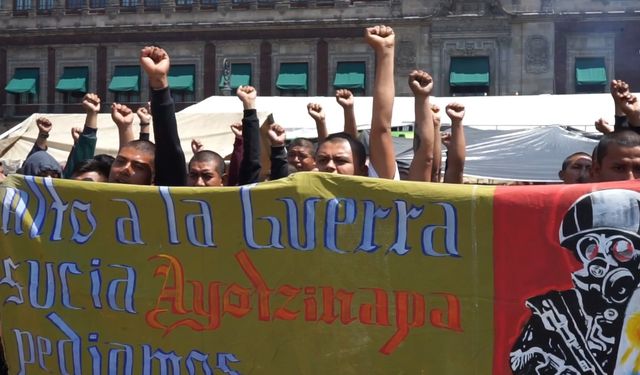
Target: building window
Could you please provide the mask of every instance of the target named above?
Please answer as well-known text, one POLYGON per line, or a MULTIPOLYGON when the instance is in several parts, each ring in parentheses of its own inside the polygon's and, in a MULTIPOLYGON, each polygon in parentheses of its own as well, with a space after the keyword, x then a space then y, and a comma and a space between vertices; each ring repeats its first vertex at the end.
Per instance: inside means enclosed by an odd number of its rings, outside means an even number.
POLYGON ((168 81, 172 96, 176 104, 191 103, 195 101, 195 65, 172 65, 169 72, 168 81))
POLYGON ((97 9, 101 9, 106 7, 106 0, 90 0, 89 3, 90 8, 97 9))
POLYGON ((85 95, 85 93, 77 92, 64 92, 63 95, 63 103, 66 104, 81 104, 85 95))
POLYGON ((14 6, 14 10, 17 11, 26 11, 31 10, 32 6, 32 4, 31 0, 15 0, 14 6))
POLYGON ((138 3, 138 0, 121 0, 121 8, 133 8, 137 7, 138 3))
POLYGON ((53 9, 53 0, 38 0, 38 11, 49 11, 53 9))
POLYGON ((115 101, 121 103, 138 103, 140 98, 139 94, 140 88, 140 66, 116 66, 114 72, 113 76, 108 89, 110 91, 115 93, 115 101))
MULTIPOLYGON (((229 86, 232 90, 236 90, 240 86, 252 85, 252 71, 251 64, 247 63, 231 63, 231 70, 229 80, 229 86)), ((224 75, 220 75, 219 87, 220 89, 224 88, 225 84, 224 79, 224 75)))
POLYGON ((270 9, 274 8, 276 0, 257 0, 257 7, 260 9, 270 9))
POLYGON ((5 91, 11 94, 15 94, 18 104, 33 103, 37 102, 37 99, 39 91, 39 68, 16 68, 14 75, 7 85, 5 87, 5 91))
POLYGON ((251 1, 249 0, 233 0, 231 1, 232 5, 232 8, 235 9, 249 9, 249 8, 251 1))
POLYGON ((605 59, 602 57, 590 57, 586 58, 576 58, 575 63, 575 93, 602 93, 606 91, 607 77, 605 59))
POLYGON ((88 78, 88 67, 64 67, 63 73, 56 86, 56 91, 63 93, 64 103, 67 104, 71 104, 80 103, 83 96, 88 90, 87 84, 88 78))
POLYGON ((280 71, 276 83, 276 87, 279 89, 282 96, 306 96, 308 88, 308 63, 280 63, 280 71))
POLYGON ((83 8, 84 6, 84 0, 67 0, 66 4, 66 8, 69 10, 79 10, 83 8))
POLYGON ((129 104, 127 105, 134 104, 139 104, 140 102, 140 97, 139 92, 117 92, 116 91, 114 100, 116 103, 129 104))
POLYGON ((204 8, 216 8, 218 4, 218 0, 201 0, 201 6, 204 8))
POLYGON ((176 0, 176 5, 179 7, 191 7, 193 4, 193 0, 176 0))
POLYGON ((145 7, 151 9, 159 9, 161 4, 160 0, 144 0, 145 7))
POLYGON ((338 62, 333 85, 335 89, 348 89, 355 95, 364 95, 365 89, 365 75, 366 67, 365 62, 338 62))
POLYGON ((489 57, 452 57, 450 64, 450 75, 449 77, 450 91, 451 96, 465 96, 488 95, 490 84, 490 74, 489 57))

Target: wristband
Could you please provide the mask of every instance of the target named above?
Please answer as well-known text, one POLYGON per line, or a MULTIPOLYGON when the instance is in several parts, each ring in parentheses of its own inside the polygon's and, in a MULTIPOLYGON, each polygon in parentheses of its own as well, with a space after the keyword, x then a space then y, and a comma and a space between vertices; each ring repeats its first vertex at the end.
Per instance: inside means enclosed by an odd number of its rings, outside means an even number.
POLYGON ((47 133, 39 133, 38 138, 40 138, 47 139, 49 136, 49 134, 47 133))
POLYGON ((144 126, 148 126, 151 124, 149 123, 140 123, 139 126, 144 127, 144 126))

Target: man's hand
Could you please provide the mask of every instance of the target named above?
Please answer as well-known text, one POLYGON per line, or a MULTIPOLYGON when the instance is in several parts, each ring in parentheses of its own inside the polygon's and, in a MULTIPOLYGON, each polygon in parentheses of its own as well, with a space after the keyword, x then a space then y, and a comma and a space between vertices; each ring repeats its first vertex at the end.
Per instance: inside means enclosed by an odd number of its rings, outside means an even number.
POLYGON ((601 118, 594 122, 594 124, 596 129, 597 130, 603 134, 607 134, 613 132, 613 130, 609 125, 607 121, 602 118, 601 118))
POLYGON ((36 121, 37 126, 40 134, 46 134, 48 135, 52 129, 52 123, 47 118, 43 117, 39 117, 36 121))
POLYGON ((433 88, 433 80, 431 76, 427 73, 421 70, 415 70, 409 74, 408 82, 411 89, 415 97, 424 98, 430 96, 433 88))
POLYGON ((319 122, 325 121, 325 113, 321 105, 317 103, 308 103, 307 107, 308 113, 314 120, 314 121, 319 122))
POLYGON ((243 135, 242 137, 243 126, 241 122, 238 122, 231 124, 230 127, 236 138, 241 139, 242 139, 243 135))
POLYGON ((136 114, 138 117, 140 121, 140 125, 149 125, 152 119, 152 117, 149 109, 150 107, 150 103, 145 104, 147 105, 138 108, 136 112, 136 114))
POLYGON ((354 104, 354 97, 351 91, 347 89, 340 89, 336 91, 335 96, 337 101, 339 105, 343 107, 343 109, 352 108, 353 108, 354 104))
POLYGON ((116 103, 113 103, 111 109, 111 117, 114 122, 119 128, 131 126, 133 123, 134 115, 131 109, 125 105, 116 103))
POLYGON ((457 125, 461 124, 465 114, 465 108, 463 104, 454 102, 447 105, 446 108, 446 112, 448 116, 451 120, 453 125, 457 125))
POLYGON ((204 147, 201 141, 197 139, 192 139, 191 144, 192 153, 195 154, 203 150, 204 148, 204 147))
POLYGON ((73 141, 74 145, 76 144, 82 132, 82 128, 76 127, 72 127, 71 130, 71 134, 73 141))
POLYGON ((388 26, 382 25, 371 27, 365 29, 365 41, 377 52, 383 52, 386 50, 393 50, 395 41, 395 36, 392 28, 388 26))
POLYGON ((168 87, 168 74, 170 66, 170 62, 169 55, 162 48, 154 46, 145 46, 140 53, 140 63, 149 78, 149 83, 152 89, 159 90, 168 87))
POLYGON ((239 86, 236 91, 236 94, 243 104, 244 110, 251 109, 255 109, 255 101, 257 96, 257 92, 254 87, 250 86, 239 86))
POLYGON ((448 150, 451 140, 451 133, 449 132, 441 132, 441 142, 448 150))
POLYGON ((269 140, 272 147, 280 147, 285 145, 286 135, 285 129, 279 125, 274 123, 270 125, 268 133, 269 140))
POLYGON ((99 113, 101 107, 100 106, 101 101, 98 95, 94 93, 87 93, 84 97, 82 102, 82 106, 84 110, 85 110, 87 114, 95 114, 99 113))

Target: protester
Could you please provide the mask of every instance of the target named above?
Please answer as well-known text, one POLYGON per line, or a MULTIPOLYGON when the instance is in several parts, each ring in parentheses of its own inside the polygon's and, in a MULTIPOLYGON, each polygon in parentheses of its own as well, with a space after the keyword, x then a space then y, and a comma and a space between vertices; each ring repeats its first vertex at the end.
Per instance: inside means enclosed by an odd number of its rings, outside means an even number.
POLYGON ((431 181, 434 156, 434 141, 435 135, 432 117, 432 113, 429 100, 433 86, 433 79, 429 74, 423 71, 414 70, 409 76, 409 85, 414 96, 414 109, 415 113, 414 130, 414 155, 409 170, 409 180, 427 182, 431 181))
POLYGON ((83 97, 82 106, 86 113, 85 123, 83 129, 76 128, 72 128, 71 132, 74 144, 70 152, 63 172, 64 178, 72 178, 72 174, 75 173, 75 167, 85 160, 93 159, 97 141, 97 128, 98 116, 101 106, 101 100, 97 94, 93 93, 88 93, 83 97))
POLYGON ((147 155, 148 151, 155 149, 153 158, 149 159, 145 156, 145 161, 150 162, 153 167, 150 174, 155 180, 155 185, 168 186, 185 186, 187 174, 185 156, 181 146, 178 134, 174 102, 171 96, 168 81, 168 75, 170 67, 170 58, 165 50, 156 46, 147 46, 142 49, 140 55, 140 63, 148 77, 151 90, 151 111, 153 126, 155 146, 147 144, 142 140, 130 142, 129 145, 136 142, 136 147, 128 149, 140 152, 137 156, 147 155), (138 145, 143 146, 138 149, 138 145))
POLYGON ((99 159, 88 159, 77 164, 70 178, 74 180, 82 181, 103 182, 108 182, 111 166, 112 165, 99 159))
POLYGON ((465 115, 465 107, 463 104, 454 102, 447 105, 445 111, 451 122, 451 132, 445 141, 445 145, 447 148, 447 154, 444 179, 444 183, 452 183, 463 184, 464 167, 466 156, 466 143, 462 121, 465 115))
POLYGON ((368 167, 366 163, 366 152, 363 144, 348 133, 344 132, 329 135, 323 142, 319 143, 316 153, 316 165, 319 171, 340 174, 378 177, 392 179, 399 179, 399 174, 395 158, 394 148, 391 133, 391 122, 395 92, 395 87, 393 74, 394 64, 394 33, 391 27, 381 25, 365 29, 365 40, 374 49, 376 57, 376 70, 373 94, 373 102, 370 141, 370 162, 368 167))
POLYGON ((577 152, 568 156, 562 163, 561 169, 558 173, 559 178, 563 181, 564 184, 586 183, 591 181, 590 173, 592 165, 592 156, 584 152, 577 152))
POLYGON ((590 175, 593 182, 632 180, 640 178, 640 134, 630 130, 620 130, 604 135, 600 140, 594 151, 593 162, 590 175))

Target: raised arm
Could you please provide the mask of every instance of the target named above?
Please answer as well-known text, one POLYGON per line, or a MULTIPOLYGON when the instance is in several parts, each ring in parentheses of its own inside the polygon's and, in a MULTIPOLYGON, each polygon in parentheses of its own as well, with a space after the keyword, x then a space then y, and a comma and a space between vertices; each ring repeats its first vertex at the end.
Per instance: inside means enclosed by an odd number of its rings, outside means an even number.
POLYGON ((117 103, 113 103, 111 107, 111 117, 113 121, 116 125, 118 129, 119 137, 119 149, 121 149, 130 142, 134 140, 133 125, 134 115, 131 109, 126 105, 117 103))
POLYGON ((94 157, 97 140, 97 121, 101 106, 101 101, 98 95, 94 93, 87 93, 83 99, 82 106, 86 113, 84 129, 72 128, 72 136, 74 140, 74 145, 68 157, 63 173, 63 178, 71 178, 75 168, 80 163, 94 157))
POLYGON ((240 165, 242 161, 243 157, 243 150, 242 127, 242 122, 235 122, 230 127, 235 136, 233 147, 233 149, 230 160, 227 175, 227 186, 237 186, 239 182, 239 177, 240 165))
POLYGON ((275 123, 270 125, 268 135, 271 148, 271 153, 270 158, 271 162, 270 175, 270 180, 275 180, 288 176, 289 172, 287 157, 287 152, 285 148, 286 134, 285 129, 281 126, 275 123))
POLYGON ((149 84, 151 88, 151 112, 153 120, 155 146, 155 185, 170 186, 185 186, 187 173, 185 156, 180 143, 177 127, 174 104, 168 84, 168 74, 170 67, 170 59, 168 54, 161 48, 153 46, 147 46, 142 49, 140 55, 140 63, 149 78, 149 84))
POLYGON ((239 181, 239 185, 243 185, 258 182, 260 177, 261 164, 260 163, 260 139, 259 120, 257 116, 255 104, 257 93, 254 87, 250 86, 241 86, 237 88, 236 94, 241 101, 243 105, 242 134, 243 140, 243 158, 240 166, 239 181))
POLYGON ((144 140, 150 141, 150 124, 152 120, 150 109, 150 103, 145 104, 147 105, 137 108, 136 114, 139 119, 139 128, 140 126, 139 139, 144 140))
POLYGON ((434 127, 429 99, 433 88, 433 81, 431 76, 427 72, 414 70, 409 76, 408 82, 414 97, 415 124, 414 127, 414 156, 409 169, 409 179, 415 181, 420 181, 429 182, 432 178, 432 174, 434 158, 434 140, 435 138, 434 127))
POLYGON ((325 113, 321 105, 317 103, 308 103, 307 108, 308 113, 314 120, 316 125, 317 133, 317 137, 318 143, 322 142, 328 135, 328 132, 326 124, 326 118, 325 113))
POLYGON ((394 53, 395 37, 392 27, 381 25, 365 29, 365 40, 374 49, 376 58, 376 72, 373 93, 373 102, 370 141, 370 162, 379 177, 393 180, 397 168, 395 159, 395 155, 391 132, 391 121, 395 94, 394 73, 394 53))
POLYGON ((27 156, 25 160, 34 153, 38 151, 46 151, 48 148, 47 141, 50 132, 52 128, 52 124, 50 120, 44 117, 40 117, 36 119, 36 124, 39 131, 38 137, 36 139, 32 148, 27 156))
POLYGON ((464 165, 466 157, 466 144, 462 122, 465 114, 465 108, 463 104, 457 103, 449 103, 446 108, 446 112, 451 120, 451 135, 448 146, 447 167, 445 172, 444 181, 446 183, 463 183, 463 179, 464 165))
POLYGON ((441 124, 440 117, 438 113, 440 109, 436 104, 430 104, 433 125, 434 131, 434 149, 433 154, 434 156, 431 182, 440 182, 442 158, 442 154, 441 133, 440 134, 441 124))
POLYGON ((338 103, 343 109, 344 119, 344 132, 351 135, 352 137, 357 138, 357 127, 354 109, 354 97, 351 91, 346 89, 340 89, 336 91, 335 97, 338 103))

